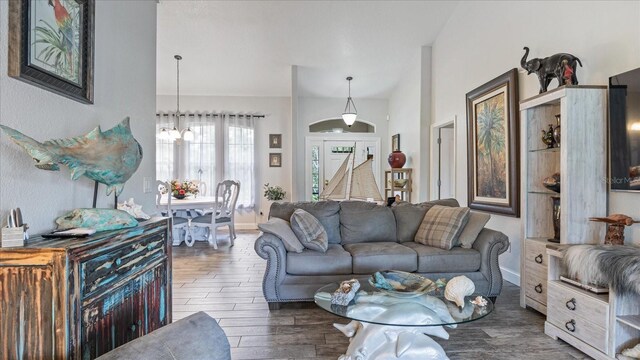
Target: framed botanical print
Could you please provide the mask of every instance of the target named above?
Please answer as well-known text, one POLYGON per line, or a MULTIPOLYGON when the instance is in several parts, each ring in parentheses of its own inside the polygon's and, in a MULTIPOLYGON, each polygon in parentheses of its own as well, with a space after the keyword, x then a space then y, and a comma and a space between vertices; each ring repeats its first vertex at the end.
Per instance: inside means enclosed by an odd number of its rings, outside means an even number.
POLYGON ((11 0, 9 4, 9 40, 8 75, 83 103, 93 104, 94 42, 94 0, 11 0))
POLYGON ((282 166, 282 162, 281 153, 270 153, 269 156, 269 167, 280 167, 282 166))
POLYGON ((520 217, 519 143, 518 98, 517 69, 512 69, 504 74, 473 90, 466 95, 468 129, 468 206, 473 209, 509 216, 520 217))
POLYGON ((282 148, 282 135, 280 134, 269 134, 269 148, 282 148))

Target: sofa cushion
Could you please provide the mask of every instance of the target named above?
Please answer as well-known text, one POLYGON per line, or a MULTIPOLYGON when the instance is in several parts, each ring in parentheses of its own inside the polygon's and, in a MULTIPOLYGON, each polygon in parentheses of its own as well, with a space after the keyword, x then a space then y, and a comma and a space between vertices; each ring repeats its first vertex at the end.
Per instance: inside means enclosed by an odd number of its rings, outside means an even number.
POLYGON ((317 218, 304 210, 300 209, 296 209, 291 217, 291 228, 304 247, 314 251, 326 252, 328 247, 328 240, 326 231, 317 218))
POLYGON ((404 202, 392 207, 396 222, 397 234, 398 242, 413 242, 420 225, 427 211, 435 205, 458 207, 459 203, 454 199, 440 199, 442 200, 437 200, 415 204, 404 202))
POLYGON ((440 248, 423 245, 415 242, 413 243, 404 243, 403 245, 412 249, 417 253, 418 263, 418 272, 423 273, 445 273, 449 272, 458 273, 479 271, 481 263, 481 256, 480 252, 474 249, 467 249, 459 247, 455 247, 450 250, 445 250, 440 248))
POLYGON ((198 312, 160 328, 146 335, 139 337, 104 354, 96 359, 103 360, 120 360, 143 359, 166 360, 204 359, 215 360, 231 360, 230 344, 225 334, 216 321, 204 312, 198 312))
POLYGON ((367 242, 396 242, 396 222, 392 210, 388 207, 378 205, 374 203, 358 201, 344 201, 340 203, 340 227, 342 244, 349 244, 367 242))
POLYGON ((287 266, 286 270, 288 274, 295 275, 347 275, 352 274, 352 258, 349 252, 345 251, 341 245, 337 244, 330 244, 326 253, 306 249, 299 253, 287 253, 287 266))
POLYGON ((490 215, 489 214, 472 211, 471 210, 468 220, 457 241, 457 244, 464 248, 470 249, 480 233, 490 219, 490 215))
POLYGON ((394 242, 368 242, 364 243, 347 244, 343 245, 344 249, 351 254, 354 274, 372 274, 377 271, 386 270, 398 270, 402 271, 413 272, 417 270, 417 255, 415 251, 410 248, 394 242))
POLYGON ((294 203, 288 202, 273 202, 270 208, 269 217, 278 217, 288 222, 296 209, 302 209, 308 212, 318 219, 327 233, 329 243, 341 243, 340 232, 340 220, 339 215, 340 207, 340 203, 336 201, 319 201, 317 202, 298 202, 294 203))
POLYGON ((415 241, 424 245, 433 246, 448 250, 454 246, 467 221, 470 210, 469 208, 454 208, 437 205, 435 205, 426 213, 424 218, 415 237, 415 241))
POLYGON ((267 223, 258 224, 258 228, 262 231, 266 233, 270 233, 276 236, 282 240, 283 244, 288 252, 294 252, 299 253, 303 251, 304 247, 295 234, 291 228, 290 223, 282 219, 275 217, 269 219, 267 223))

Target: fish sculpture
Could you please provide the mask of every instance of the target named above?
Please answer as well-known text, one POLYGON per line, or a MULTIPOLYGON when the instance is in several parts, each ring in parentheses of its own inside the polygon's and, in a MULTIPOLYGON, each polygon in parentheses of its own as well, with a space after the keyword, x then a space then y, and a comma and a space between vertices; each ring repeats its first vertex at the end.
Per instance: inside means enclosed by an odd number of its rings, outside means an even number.
POLYGON ((123 229, 137 226, 138 222, 135 218, 123 210, 111 209, 90 209, 82 208, 73 210, 55 220, 57 226, 57 230, 64 230, 76 228, 87 228, 94 229, 98 232, 102 231, 123 229))
POLYGON ((9 127, 2 125, 0 127, 13 141, 24 149, 36 162, 35 166, 41 170, 59 171, 59 164, 66 165, 71 171, 71 179, 76 180, 83 176, 108 186, 106 192, 109 196, 113 191, 117 196, 122 192, 125 182, 133 175, 140 165, 143 155, 142 148, 131 132, 129 116, 120 123, 113 128, 103 132, 99 126, 84 136, 67 139, 51 140, 41 143, 9 127))

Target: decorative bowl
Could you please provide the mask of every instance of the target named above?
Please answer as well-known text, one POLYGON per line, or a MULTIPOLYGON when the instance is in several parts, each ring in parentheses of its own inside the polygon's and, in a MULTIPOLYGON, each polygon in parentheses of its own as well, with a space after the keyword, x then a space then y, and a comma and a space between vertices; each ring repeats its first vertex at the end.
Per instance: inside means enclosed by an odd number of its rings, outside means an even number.
POLYGON ((436 284, 429 279, 419 275, 407 272, 390 270, 391 271, 383 271, 374 273, 369 279, 369 283, 376 288, 387 295, 399 298, 408 298, 418 296, 436 289, 436 284))
POLYGON ((178 195, 174 195, 172 196, 176 199, 182 199, 186 198, 186 194, 176 194, 178 195))
POLYGON ((393 179, 394 187, 402 188, 403 187, 407 184, 408 180, 408 179, 393 179))

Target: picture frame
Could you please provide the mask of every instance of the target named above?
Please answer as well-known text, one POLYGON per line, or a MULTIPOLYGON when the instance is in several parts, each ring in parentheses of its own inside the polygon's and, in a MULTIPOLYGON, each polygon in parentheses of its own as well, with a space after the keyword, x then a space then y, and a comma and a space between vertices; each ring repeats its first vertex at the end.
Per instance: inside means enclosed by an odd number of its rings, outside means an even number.
POLYGON ((17 79, 85 104, 93 104, 94 96, 94 34, 95 0, 55 0, 49 1, 27 0, 11 0, 9 7, 8 75, 17 79))
POLYGON ((281 167, 282 165, 282 154, 280 153, 270 153, 269 156, 269 167, 281 167))
POLYGON ((514 68, 466 94, 467 113, 468 197, 468 208, 513 217, 520 217, 520 176, 519 141, 518 77, 518 70, 514 68))
POLYGON ((269 134, 269 148, 282 148, 282 134, 269 134))
POLYGON ((392 152, 395 151, 400 151, 400 134, 396 134, 392 136, 391 146, 392 148, 392 152))

